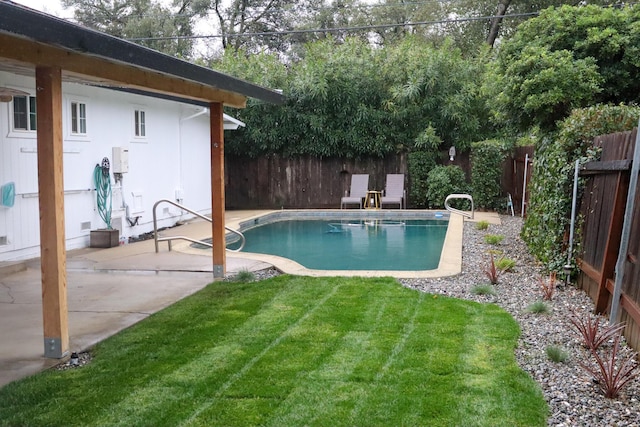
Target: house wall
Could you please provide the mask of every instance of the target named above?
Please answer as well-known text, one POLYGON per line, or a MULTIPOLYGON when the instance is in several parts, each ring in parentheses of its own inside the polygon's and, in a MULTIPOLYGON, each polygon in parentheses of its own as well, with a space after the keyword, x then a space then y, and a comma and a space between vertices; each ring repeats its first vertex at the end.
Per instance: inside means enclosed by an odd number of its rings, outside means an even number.
MULTIPOLYGON (((123 237, 136 236, 153 230, 152 206, 157 200, 182 198, 181 203, 202 213, 209 213, 211 204, 210 192, 209 115, 202 114, 186 120, 182 120, 202 111, 201 107, 100 88, 65 82, 63 86, 64 187, 65 191, 65 226, 67 250, 89 246, 90 230, 106 227, 97 210, 95 186, 93 179, 94 168, 106 156, 113 164, 112 147, 123 147, 129 150, 129 172, 122 174, 121 183, 115 183, 111 173, 113 197, 112 226, 121 230, 123 237), (70 104, 72 100, 85 103, 87 107, 87 136, 72 136, 70 129, 70 104), (144 109, 146 121, 146 138, 136 138, 134 134, 134 109, 144 109), (129 205, 129 218, 139 217, 134 227, 127 223, 125 205, 129 205)), ((39 256, 39 218, 36 132, 16 132, 12 130, 12 103, 0 103, 0 185, 14 181, 16 190, 14 207, 0 207, 0 261, 14 260, 39 256)), ((35 80, 31 78, 0 72, 0 85, 18 89, 35 94, 35 80)), ((157 213, 160 227, 171 226, 179 220, 190 218, 174 206, 160 205, 157 213)))

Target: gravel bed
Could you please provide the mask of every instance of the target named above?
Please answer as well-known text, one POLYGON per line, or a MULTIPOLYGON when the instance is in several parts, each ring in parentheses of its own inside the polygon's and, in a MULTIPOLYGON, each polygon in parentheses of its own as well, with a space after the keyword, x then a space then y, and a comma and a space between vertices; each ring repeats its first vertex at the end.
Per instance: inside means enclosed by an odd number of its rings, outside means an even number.
MULTIPOLYGON (((571 308, 580 316, 587 316, 593 313, 594 305, 586 293, 562 282, 549 305, 552 310, 551 314, 533 314, 526 311, 529 305, 543 298, 539 281, 542 277, 541 269, 529 254, 526 246, 519 237, 523 221, 520 217, 501 216, 502 225, 490 225, 487 231, 478 231, 474 223, 466 222, 464 231, 463 272, 458 276, 434 279, 406 279, 400 280, 403 285, 426 292, 499 305, 512 315, 520 325, 522 333, 515 354, 519 365, 539 383, 550 408, 549 426, 640 426, 640 378, 635 378, 615 400, 606 398, 592 377, 579 363, 593 360, 583 346, 575 329, 567 320, 571 308), (488 252, 495 248, 517 263, 513 272, 502 273, 495 288, 496 295, 476 295, 470 290, 476 285, 489 283, 484 271, 488 263, 488 252), (568 355, 568 359, 562 363, 553 362, 546 355, 547 346, 561 347, 568 355), (506 236, 499 245, 490 245, 484 242, 485 234, 496 234, 506 236)), ((623 354, 630 354, 632 350, 625 346, 623 354)))

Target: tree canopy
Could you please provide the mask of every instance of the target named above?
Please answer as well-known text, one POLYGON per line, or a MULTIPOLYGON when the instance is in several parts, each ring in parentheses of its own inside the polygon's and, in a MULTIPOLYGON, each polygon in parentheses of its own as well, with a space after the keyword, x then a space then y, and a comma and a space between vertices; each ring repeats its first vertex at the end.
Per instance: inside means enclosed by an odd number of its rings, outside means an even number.
MULTIPOLYGON (((206 55, 220 55, 222 50, 230 49, 248 54, 264 52, 274 53, 288 60, 298 60, 306 43, 331 37, 335 41, 341 42, 347 37, 358 37, 377 46, 392 46, 407 36, 418 36, 438 45, 448 38, 465 52, 474 52, 482 42, 493 46, 496 39, 510 37, 518 25, 550 6, 575 5, 577 0, 472 0, 411 2, 404 0, 172 0, 171 2, 158 0, 62 0, 63 7, 75 9, 75 19, 80 23, 125 38, 129 38, 147 46, 174 55, 190 58, 206 55), (193 47, 197 45, 200 51, 194 54, 193 47), (202 38, 195 44, 193 37, 202 38)), ((590 0, 589 4, 608 5, 616 2, 608 0, 590 0)))
POLYGON ((250 108, 234 113, 248 126, 228 136, 226 148, 232 152, 254 156, 277 151, 287 155, 307 154, 321 156, 344 156, 351 157, 371 155, 382 156, 389 153, 418 149, 438 150, 442 146, 456 145, 463 150, 479 137, 490 134, 489 110, 480 90, 485 59, 466 60, 460 50, 447 43, 443 49, 434 48, 420 38, 411 37, 393 47, 380 50, 357 38, 349 38, 337 46, 332 38, 307 45, 304 61, 278 68, 275 56, 263 55, 246 56, 229 53, 215 67, 262 84, 283 89, 288 98, 284 107, 253 103, 250 108), (262 74, 253 70, 270 70, 262 74), (257 74, 263 75, 256 81, 257 74))
POLYGON ((640 7, 604 8, 596 6, 574 7, 563 6, 544 10, 539 17, 528 20, 519 27, 517 32, 501 46, 494 65, 495 76, 488 83, 495 97, 497 118, 512 123, 522 130, 537 124, 547 130, 554 130, 556 122, 568 116, 572 109, 602 103, 638 102, 640 98, 640 7))
POLYGON ((62 0, 63 8, 74 8, 74 17, 77 22, 85 26, 125 39, 134 39, 137 43, 162 52, 187 59, 192 58, 193 40, 184 37, 193 36, 192 13, 190 13, 191 0, 173 0, 172 7, 165 7, 160 2, 149 0, 62 0))

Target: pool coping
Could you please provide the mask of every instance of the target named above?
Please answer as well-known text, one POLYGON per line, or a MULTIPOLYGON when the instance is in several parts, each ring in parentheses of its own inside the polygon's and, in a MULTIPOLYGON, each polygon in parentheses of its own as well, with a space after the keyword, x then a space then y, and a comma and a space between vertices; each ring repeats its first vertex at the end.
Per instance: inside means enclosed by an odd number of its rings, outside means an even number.
MULTIPOLYGON (((438 267, 431 270, 405 271, 397 270, 325 270, 309 269, 290 259, 274 255, 243 252, 227 252, 227 257, 235 257, 263 261, 271 264, 284 273, 288 274, 319 277, 344 276, 376 277, 415 278, 431 278, 451 276, 460 274, 462 270, 462 255, 463 217, 455 214, 451 215, 447 212, 439 211, 411 210, 370 210, 351 210, 347 212, 339 210, 316 210, 312 211, 284 211, 286 219, 293 218, 299 219, 313 217, 320 213, 327 214, 333 214, 337 217, 343 215, 348 219, 355 218, 374 219, 438 219, 435 215, 440 214, 448 218, 449 222, 438 267)), ((250 218, 238 224, 240 230, 248 223, 258 221, 255 225, 261 225, 270 221, 269 215, 278 215, 279 211, 259 217, 250 218)), ((277 220, 285 219, 284 216, 277 220)))
MULTIPOLYGON (((292 260, 274 255, 226 251, 226 257, 230 258, 260 261, 270 264, 284 273, 289 274, 321 277, 340 276, 413 278, 434 278, 452 276, 462 273, 462 252, 464 221, 476 222, 482 220, 497 224, 501 222, 498 214, 494 212, 476 212, 473 220, 441 210, 383 210, 335 209, 325 210, 275 210, 255 211, 249 215, 230 215, 225 225, 236 230, 242 229, 242 225, 250 223, 258 224, 268 222, 270 218, 285 215, 292 219, 295 215, 305 217, 316 216, 321 213, 352 218, 372 217, 377 218, 433 219, 437 213, 449 217, 450 225, 446 234, 441 257, 438 268, 430 270, 409 271, 387 270, 320 270, 308 269, 292 260)), ((190 242, 175 242, 174 250, 201 256, 206 255, 207 251, 190 247, 190 242)))

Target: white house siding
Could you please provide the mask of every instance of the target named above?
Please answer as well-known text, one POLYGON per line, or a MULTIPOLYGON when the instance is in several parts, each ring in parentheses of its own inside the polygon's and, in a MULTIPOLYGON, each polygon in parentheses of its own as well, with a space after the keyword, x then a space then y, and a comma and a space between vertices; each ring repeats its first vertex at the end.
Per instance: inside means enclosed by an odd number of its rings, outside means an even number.
MULTIPOLYGON (((88 246, 90 230, 106 227, 97 210, 93 169, 106 156, 113 164, 112 147, 126 147, 129 157, 129 172, 122 174, 121 186, 115 183, 111 173, 113 196, 112 226, 120 229, 123 237, 136 236, 153 230, 152 204, 161 199, 175 200, 182 196, 181 204, 202 213, 209 213, 211 200, 210 189, 209 114, 193 115, 202 111, 201 107, 84 85, 65 83, 63 88, 64 183, 65 193, 65 231, 68 250, 88 246), (71 133, 70 105, 72 101, 85 103, 87 112, 87 136, 76 136, 71 133), (146 138, 136 138, 134 132, 134 109, 145 110, 146 138), (129 226, 126 220, 123 202, 129 205, 129 217, 140 217, 136 226, 129 226)), ((12 132, 12 103, 0 103, 0 186, 13 181, 17 187, 14 207, 0 207, 0 261, 16 260, 39 256, 39 216, 37 170, 36 132, 12 132)), ((18 89, 35 94, 34 79, 0 72, 0 85, 18 89)), ((173 206, 165 204, 159 206, 157 214, 160 227, 173 225, 179 220, 191 217, 173 206)))

